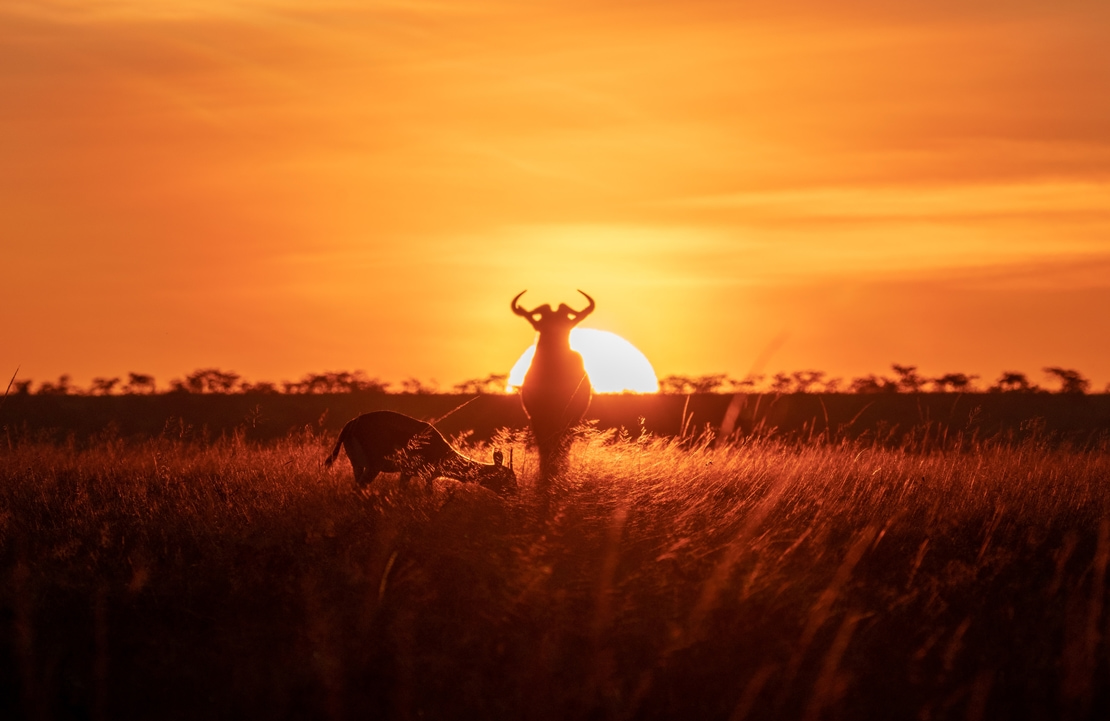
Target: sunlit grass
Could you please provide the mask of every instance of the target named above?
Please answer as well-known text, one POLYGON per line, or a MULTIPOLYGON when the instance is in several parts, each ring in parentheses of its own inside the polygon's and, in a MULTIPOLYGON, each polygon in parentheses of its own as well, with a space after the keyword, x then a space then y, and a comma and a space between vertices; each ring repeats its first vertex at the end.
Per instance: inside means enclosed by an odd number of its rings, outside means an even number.
POLYGON ((513 444, 524 490, 511 500, 442 479, 430 489, 382 477, 371 494, 356 494, 347 467, 321 468, 331 439, 307 435, 260 447, 232 438, 206 445, 165 439, 130 445, 109 439, 87 448, 24 443, 0 455, 0 545, 4 638, 0 697, 5 713, 115 717, 181 715, 482 718, 887 718, 1096 717, 1108 708, 1106 566, 1110 555, 1110 462, 1106 453, 1038 444, 981 444, 971 451, 914 453, 862 444, 785 443, 761 438, 720 446, 711 439, 668 439, 588 432, 575 444, 570 471, 552 494, 534 491, 536 460, 517 435, 505 434, 496 442, 513 444))

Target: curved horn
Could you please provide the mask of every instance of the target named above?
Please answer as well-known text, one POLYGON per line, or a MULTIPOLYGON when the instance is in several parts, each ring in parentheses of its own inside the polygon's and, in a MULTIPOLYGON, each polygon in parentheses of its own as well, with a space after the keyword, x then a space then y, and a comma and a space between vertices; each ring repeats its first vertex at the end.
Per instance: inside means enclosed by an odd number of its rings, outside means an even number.
POLYGON ((531 313, 518 305, 518 301, 527 291, 525 290, 514 297, 511 303, 511 308, 514 313, 518 315, 530 318, 531 313))
POLYGON ((595 308, 595 302, 593 298, 579 289, 579 293, 586 297, 589 302, 588 306, 582 310, 576 312, 576 322, 591 314, 595 308))

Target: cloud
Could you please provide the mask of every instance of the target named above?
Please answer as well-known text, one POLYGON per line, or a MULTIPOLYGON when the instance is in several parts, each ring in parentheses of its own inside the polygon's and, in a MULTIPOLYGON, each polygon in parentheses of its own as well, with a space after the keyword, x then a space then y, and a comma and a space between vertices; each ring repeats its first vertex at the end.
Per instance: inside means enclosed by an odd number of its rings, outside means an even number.
MULTIPOLYGON (((976 225, 1003 220, 1054 222, 1081 220, 1110 225, 1110 182, 1044 180, 1013 183, 973 183, 943 186, 915 184, 835 187, 730 193, 664 201, 662 205, 692 210, 731 211, 736 222, 743 225, 810 225, 825 223, 882 223, 924 221, 935 223, 962 223, 976 225)), ((1110 240, 1105 249, 1110 250, 1110 240)))

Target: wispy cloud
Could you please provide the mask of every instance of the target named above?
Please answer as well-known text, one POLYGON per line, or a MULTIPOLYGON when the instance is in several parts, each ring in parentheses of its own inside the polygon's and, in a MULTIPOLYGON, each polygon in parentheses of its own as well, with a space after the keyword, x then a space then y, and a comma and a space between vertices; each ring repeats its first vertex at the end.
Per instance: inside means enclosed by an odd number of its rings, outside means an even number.
POLYGON ((1043 218, 1047 216, 1075 216, 1110 221, 1110 182, 1061 182, 1052 180, 1041 182, 999 183, 935 186, 913 184, 799 189, 729 193, 677 199, 662 204, 691 209, 732 209, 744 220, 797 221, 801 222, 848 220, 859 222, 897 220, 971 221, 994 218, 1043 218))

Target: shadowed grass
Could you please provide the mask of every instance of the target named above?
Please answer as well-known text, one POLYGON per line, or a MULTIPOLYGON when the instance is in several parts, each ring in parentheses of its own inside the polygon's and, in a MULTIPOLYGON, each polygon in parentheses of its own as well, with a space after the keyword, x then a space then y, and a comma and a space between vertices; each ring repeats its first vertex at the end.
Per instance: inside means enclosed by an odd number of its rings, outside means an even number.
MULTIPOLYGON (((719 447, 708 438, 675 440, 588 431, 573 448, 571 468, 554 494, 533 493, 537 459, 510 433, 496 440, 513 448, 524 491, 512 500, 443 479, 429 488, 384 477, 364 496, 352 490, 349 467, 321 468, 330 440, 303 435, 261 448, 233 437, 207 445, 162 439, 129 446, 108 437, 88 448, 19 443, 0 456, 0 633, 0 711, 7 716, 71 717, 578 718, 1098 718, 1110 710, 1106 566, 1110 555, 1110 456, 1041 444, 980 445, 972 452, 912 453, 855 443, 833 445, 751 440, 719 447)), ((483 459, 489 448, 466 449, 483 459)))

